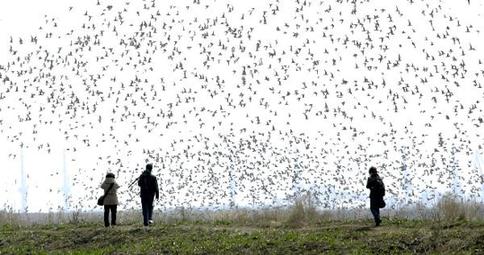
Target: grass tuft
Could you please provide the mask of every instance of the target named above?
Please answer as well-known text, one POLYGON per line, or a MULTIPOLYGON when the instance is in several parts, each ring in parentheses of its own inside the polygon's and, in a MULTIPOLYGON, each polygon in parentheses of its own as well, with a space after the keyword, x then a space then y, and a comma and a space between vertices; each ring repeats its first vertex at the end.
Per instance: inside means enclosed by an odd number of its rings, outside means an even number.
POLYGON ((312 200, 311 193, 308 193, 296 199, 294 205, 289 208, 289 213, 286 218, 286 222, 289 226, 294 227, 302 227, 317 222, 319 219, 319 215, 315 206, 312 200))

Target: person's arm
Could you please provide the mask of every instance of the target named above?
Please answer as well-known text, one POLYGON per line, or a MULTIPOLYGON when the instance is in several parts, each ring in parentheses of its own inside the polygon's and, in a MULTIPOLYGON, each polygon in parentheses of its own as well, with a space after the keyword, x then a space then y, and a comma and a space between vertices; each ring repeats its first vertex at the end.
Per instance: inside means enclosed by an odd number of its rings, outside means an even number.
POLYGON ((106 182, 103 182, 100 187, 101 188, 105 190, 108 188, 108 184, 107 186, 106 182))
POLYGON ((141 188, 142 184, 141 180, 142 176, 141 176, 139 177, 138 178, 138 186, 140 186, 141 188))
POLYGON ((370 183, 371 185, 370 181, 370 177, 369 179, 368 177, 366 187, 367 189, 371 189, 370 183))

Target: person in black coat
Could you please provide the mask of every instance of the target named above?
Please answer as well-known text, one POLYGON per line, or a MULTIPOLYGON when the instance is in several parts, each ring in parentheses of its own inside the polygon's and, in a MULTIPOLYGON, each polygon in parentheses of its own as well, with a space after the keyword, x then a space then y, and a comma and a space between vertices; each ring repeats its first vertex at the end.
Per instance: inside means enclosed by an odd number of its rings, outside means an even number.
POLYGON ((159 191, 157 179, 152 173, 153 165, 151 164, 147 164, 146 169, 140 176, 138 181, 138 185, 140 188, 141 201, 142 205, 143 221, 144 226, 148 226, 149 224, 153 224, 152 216, 153 214, 153 204, 154 198, 159 199, 159 191))
POLYGON ((376 167, 370 167, 369 171, 370 177, 368 178, 366 188, 370 189, 370 209, 375 221, 375 226, 379 226, 382 221, 380 217, 380 208, 383 208, 385 205, 383 198, 385 194, 385 190, 384 185, 382 180, 378 174, 376 167))

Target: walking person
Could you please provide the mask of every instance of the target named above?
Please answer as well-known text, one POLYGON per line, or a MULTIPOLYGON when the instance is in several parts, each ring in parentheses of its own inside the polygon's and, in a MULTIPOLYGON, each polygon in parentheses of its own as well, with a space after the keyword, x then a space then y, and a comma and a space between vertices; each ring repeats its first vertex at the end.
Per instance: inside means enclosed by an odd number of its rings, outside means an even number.
POLYGON ((378 174, 376 167, 370 167, 369 171, 370 177, 368 178, 366 188, 370 189, 370 209, 375 221, 375 226, 380 226, 382 221, 380 217, 380 208, 385 207, 385 203, 383 198, 385 195, 385 189, 384 184, 382 180, 378 174))
POLYGON ((152 173, 153 165, 151 164, 147 164, 146 169, 140 176, 138 181, 138 185, 140 188, 141 201, 142 207, 143 219, 143 223, 145 227, 153 223, 152 217, 153 215, 153 206, 154 198, 159 199, 159 191, 157 179, 152 173))
POLYGON ((115 175, 112 173, 108 173, 104 181, 101 185, 101 188, 104 189, 105 194, 103 202, 104 208, 104 223, 105 227, 114 226, 116 225, 116 218, 118 201, 117 194, 117 190, 120 186, 116 183, 115 179, 115 175), (109 214, 111 211, 111 224, 109 221, 109 214))

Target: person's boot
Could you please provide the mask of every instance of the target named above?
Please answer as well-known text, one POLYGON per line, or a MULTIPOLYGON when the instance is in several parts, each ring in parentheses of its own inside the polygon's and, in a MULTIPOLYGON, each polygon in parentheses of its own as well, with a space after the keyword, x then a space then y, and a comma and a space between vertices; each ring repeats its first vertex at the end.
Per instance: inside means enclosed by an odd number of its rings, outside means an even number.
POLYGON ((376 228, 377 227, 380 226, 380 225, 382 221, 381 219, 377 219, 375 223, 376 228))

